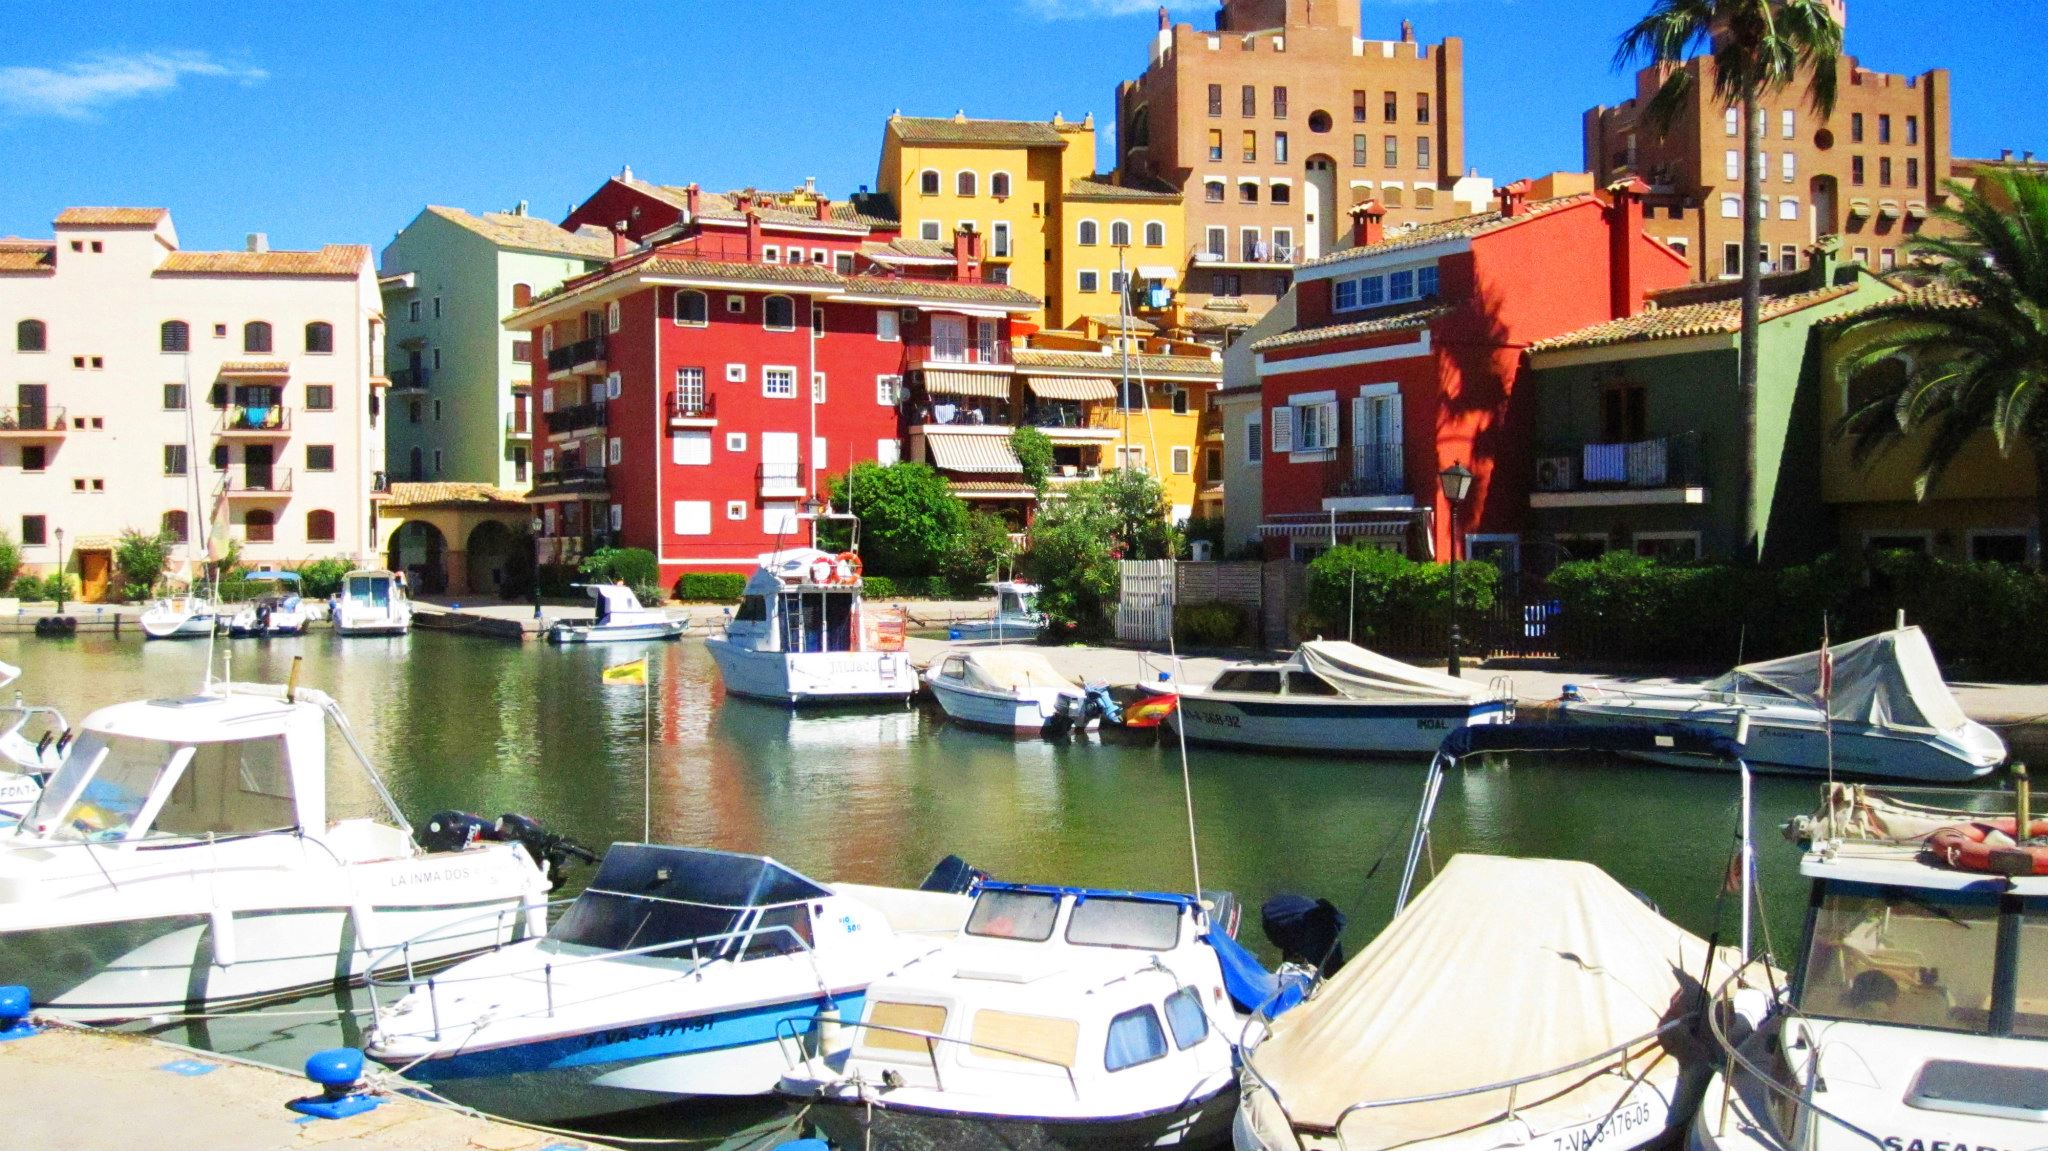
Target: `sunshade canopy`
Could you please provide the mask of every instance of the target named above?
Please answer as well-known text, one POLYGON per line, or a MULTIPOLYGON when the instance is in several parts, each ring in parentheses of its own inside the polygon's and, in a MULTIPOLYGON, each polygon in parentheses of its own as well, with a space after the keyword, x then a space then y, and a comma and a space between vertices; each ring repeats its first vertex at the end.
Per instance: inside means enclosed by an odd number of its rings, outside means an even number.
POLYGON ((1022 466, 1011 445, 1007 434, 999 430, 996 434, 955 433, 951 434, 931 434, 926 437, 933 463, 942 470, 982 474, 1022 474, 1022 466))
POLYGON ((1113 400, 1117 394, 1116 384, 1109 379, 1096 377, 1034 377, 1026 378, 1026 385, 1033 394, 1041 399, 1090 402, 1113 400))
POLYGON ((964 660, 966 681, 972 685, 995 692, 1008 692, 1040 688, 1058 688, 1078 690, 1073 682, 1057 672, 1044 656, 1034 651, 1013 649, 984 649, 967 653, 964 660))
POLYGON ((1352 699, 1483 700, 1487 694, 1484 688, 1472 682, 1408 665, 1346 641, 1304 641, 1296 655, 1297 662, 1345 696, 1352 699))
MULTIPOLYGON (((1923 632, 1915 626, 1880 633, 1830 648, 1835 670, 1827 710, 1834 720, 1905 730, 1955 733, 1970 723, 1943 678, 1923 632)), ((1729 692, 1764 692, 1786 695, 1819 707, 1821 692, 1821 659, 1818 651, 1738 667, 1708 684, 1710 690, 1729 692)))
POLYGON ((1002 400, 1009 399, 1011 378, 1007 375, 933 369, 926 369, 923 374, 924 389, 928 394, 961 396, 1002 400))

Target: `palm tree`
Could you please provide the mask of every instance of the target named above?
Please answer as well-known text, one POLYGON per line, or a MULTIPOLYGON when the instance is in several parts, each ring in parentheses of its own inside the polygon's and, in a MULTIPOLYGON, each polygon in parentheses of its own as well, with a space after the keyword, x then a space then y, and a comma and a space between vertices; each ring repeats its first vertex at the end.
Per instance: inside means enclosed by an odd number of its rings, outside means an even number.
POLYGON ((1835 101, 1842 30, 1827 0, 1654 0, 1649 12, 1622 35, 1614 58, 1618 70, 1638 60, 1668 67, 1666 78, 1645 110, 1651 124, 1666 134, 1693 100, 1694 74, 1681 65, 1703 51, 1711 63, 1712 97, 1721 107, 1740 109, 1745 157, 1743 191, 1743 288, 1737 398, 1743 411, 1743 468, 1737 494, 1745 539, 1754 543, 1757 529, 1750 474, 1755 461, 1758 340, 1761 293, 1761 223, 1757 208, 1763 197, 1758 104, 1805 77, 1810 106, 1823 121, 1831 114, 1835 101))
POLYGON ((1928 430, 1914 490, 1921 500, 1971 442, 1988 429, 2003 456, 2023 445, 2033 452, 2038 523, 2048 527, 2048 174, 2005 170, 1986 173, 1971 187, 1950 183, 1948 203, 1937 204, 1932 214, 1944 226, 1938 235, 1916 234, 1907 253, 1932 260, 1934 284, 1864 313, 1844 326, 1835 373, 1837 386, 1901 360, 1907 370, 1842 418, 1835 434, 1850 439, 1852 459, 1860 465, 1914 433, 1928 430))

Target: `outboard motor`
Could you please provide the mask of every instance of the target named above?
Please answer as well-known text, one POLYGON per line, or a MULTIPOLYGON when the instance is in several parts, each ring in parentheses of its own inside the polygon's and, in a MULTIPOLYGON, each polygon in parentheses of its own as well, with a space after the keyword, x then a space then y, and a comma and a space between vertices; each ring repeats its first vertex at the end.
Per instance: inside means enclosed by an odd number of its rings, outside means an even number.
POLYGON ((1325 979, 1336 973, 1345 961, 1340 935, 1346 923, 1345 915, 1330 901, 1291 894, 1281 894, 1268 899, 1261 907, 1261 927, 1266 938, 1282 953, 1284 961, 1315 967, 1325 979))
POLYGON ((1123 721, 1122 709, 1112 693, 1108 683, 1100 681, 1092 681, 1084 684, 1083 719, 1100 719, 1104 725, 1121 725, 1123 721))
POLYGON ((588 864, 595 864, 600 860, 596 854, 567 836, 551 832, 529 817, 514 813, 504 813, 496 824, 491 838, 520 843, 550 878, 553 890, 558 890, 566 883, 568 866, 572 859, 588 864))
POLYGON ((460 851, 477 842, 498 839, 495 827, 491 822, 471 813, 450 810, 434 814, 417 833, 418 843, 429 852, 447 852, 460 851))
POLYGON ((919 891, 954 894, 974 894, 990 876, 985 871, 973 867, 958 855, 948 855, 937 864, 919 886, 919 891))

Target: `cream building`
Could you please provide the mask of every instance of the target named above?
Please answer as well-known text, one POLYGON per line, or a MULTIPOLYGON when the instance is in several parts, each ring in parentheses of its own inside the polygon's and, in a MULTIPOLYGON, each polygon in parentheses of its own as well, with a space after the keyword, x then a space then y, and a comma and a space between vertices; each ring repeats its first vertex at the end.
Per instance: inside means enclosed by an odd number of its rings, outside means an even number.
POLYGON ((374 265, 366 245, 328 245, 316 251, 273 251, 255 234, 244 252, 181 251, 168 211, 142 208, 69 208, 56 217, 51 240, 0 240, 0 529, 22 544, 27 570, 48 573, 61 563, 78 576, 86 600, 119 595, 112 548, 124 531, 167 531, 180 541, 173 567, 203 561, 208 540, 217 554, 233 539, 250 565, 299 562, 332 555, 368 562, 375 551, 376 500, 384 487, 381 429, 383 316, 374 265))

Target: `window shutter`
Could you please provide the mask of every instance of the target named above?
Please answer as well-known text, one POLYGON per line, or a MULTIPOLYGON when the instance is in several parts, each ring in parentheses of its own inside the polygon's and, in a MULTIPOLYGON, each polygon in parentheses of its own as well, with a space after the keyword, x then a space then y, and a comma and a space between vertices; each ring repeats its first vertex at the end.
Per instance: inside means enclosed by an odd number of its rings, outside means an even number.
POLYGON ((1321 420, 1323 436, 1322 447, 1326 450, 1334 449, 1338 446, 1339 436, 1339 417, 1340 407, 1338 401, 1332 400, 1320 405, 1322 411, 1321 420))
POLYGON ((1290 407, 1282 405, 1273 407, 1271 414, 1271 449, 1275 454, 1292 452, 1293 430, 1293 412, 1290 407))

